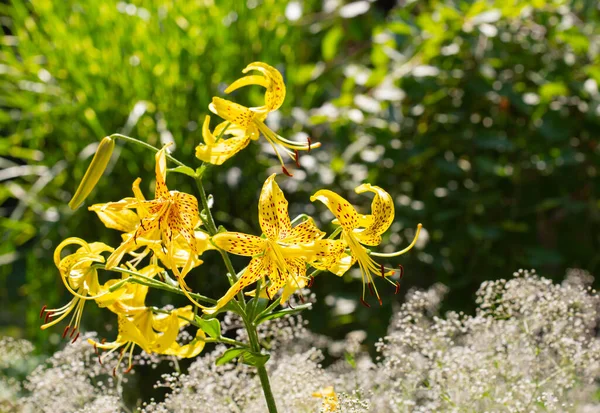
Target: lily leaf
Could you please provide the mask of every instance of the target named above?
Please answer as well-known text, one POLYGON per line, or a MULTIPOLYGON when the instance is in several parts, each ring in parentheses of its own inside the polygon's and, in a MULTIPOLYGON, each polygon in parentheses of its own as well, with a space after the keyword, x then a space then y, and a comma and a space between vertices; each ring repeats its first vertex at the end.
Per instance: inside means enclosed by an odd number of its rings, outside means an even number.
POLYGON ((191 177, 194 178, 196 177, 196 172, 192 169, 190 167, 184 166, 177 166, 177 167, 169 169, 167 170, 170 172, 182 173, 191 177))
POLYGON ((257 325, 269 320, 280 318, 285 316, 298 313, 303 310, 311 308, 312 304, 308 303, 306 304, 300 305, 293 308, 288 308, 262 316, 256 322, 257 325))
POLYGON ((247 351, 243 353, 242 359, 243 363, 249 365, 256 367, 260 367, 264 365, 269 359, 271 355, 247 351))
POLYGON ((224 352, 215 362, 216 365, 222 365, 227 363, 234 359, 242 354, 242 353, 247 352, 247 350, 240 348, 231 348, 224 352))
POLYGON ((197 317, 196 321, 199 325, 201 329, 211 337, 213 338, 217 338, 221 337, 221 329, 219 320, 215 318, 208 319, 197 317))

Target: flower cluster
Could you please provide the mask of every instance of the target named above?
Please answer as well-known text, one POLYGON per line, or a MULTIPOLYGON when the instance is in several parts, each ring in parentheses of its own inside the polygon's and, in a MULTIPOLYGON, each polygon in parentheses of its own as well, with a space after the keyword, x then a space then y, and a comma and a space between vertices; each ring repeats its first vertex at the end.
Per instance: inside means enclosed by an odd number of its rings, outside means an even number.
POLYGON ((405 250, 381 255, 366 248, 377 246, 382 242, 381 236, 392 224, 394 217, 394 199, 382 188, 365 183, 356 188, 357 193, 374 193, 370 214, 362 215, 344 198, 330 190, 318 190, 310 200, 321 201, 334 215, 337 228, 329 237, 316 226, 312 218, 303 215, 291 221, 288 211, 288 203, 273 174, 265 180, 258 202, 258 220, 263 234, 255 235, 217 229, 202 184, 210 165, 220 165, 262 135, 272 145, 286 175, 291 175, 285 166, 278 147, 297 162, 298 151, 318 148, 320 143, 289 141, 268 128, 265 123, 266 117, 281 106, 286 96, 282 73, 265 63, 256 62, 247 66, 243 72, 259 72, 239 78, 225 90, 226 94, 249 84, 265 87, 264 106, 248 107, 215 96, 208 109, 225 120, 210 131, 210 116, 206 117, 202 132, 204 142, 196 148, 196 156, 204 163, 195 171, 168 154, 168 144, 159 149, 135 139, 116 134, 103 140, 70 205, 73 209, 83 202, 100 178, 110 158, 117 138, 155 150, 155 186, 153 199, 147 199, 140 188, 141 178, 136 179, 132 186, 133 196, 114 202, 96 204, 89 207, 107 227, 122 232, 122 243, 114 246, 73 237, 65 240, 55 249, 54 260, 64 286, 74 298, 61 308, 41 308, 40 317, 44 320, 42 330, 71 317, 63 332, 73 343, 77 341, 85 302, 91 301, 115 314, 118 322, 117 338, 111 342, 88 339, 96 351, 107 350, 99 361, 118 350, 118 365, 127 356, 128 372, 133 366, 134 350, 139 347, 146 353, 195 358, 203 349, 207 341, 234 345, 234 354, 260 369, 270 355, 264 354, 256 328, 269 318, 278 305, 286 303, 295 292, 311 285, 314 276, 326 270, 341 276, 356 262, 361 269, 363 283, 361 302, 367 306, 366 290, 383 302, 373 280, 380 277, 392 284, 398 294, 400 282, 391 278, 403 271, 378 264, 372 257, 396 257, 412 248, 419 234, 420 224, 413 242, 405 250), (202 255, 208 250, 219 250, 227 267, 231 286, 223 296, 216 300, 192 291, 186 279, 194 269, 202 264, 202 255), (226 310, 232 311, 240 316, 247 331, 244 342, 222 336, 220 323, 213 315, 226 310), (145 303, 150 287, 186 296, 193 305, 176 308, 157 308, 145 303), (199 189, 202 211, 196 196, 167 188, 168 172, 182 173, 194 179, 199 189), (233 270, 227 253, 251 257, 249 264, 240 273, 233 270), (181 330, 189 325, 196 327, 196 334, 190 342, 182 344, 187 333, 181 330), (101 283, 98 276, 99 270, 118 275, 101 283), (168 161, 179 165, 171 170, 166 167, 168 161), (255 297, 247 304, 244 294, 255 297), (255 283, 254 291, 243 291, 255 283), (276 301, 267 308, 267 301, 276 301), (205 315, 198 316, 199 308, 205 315))

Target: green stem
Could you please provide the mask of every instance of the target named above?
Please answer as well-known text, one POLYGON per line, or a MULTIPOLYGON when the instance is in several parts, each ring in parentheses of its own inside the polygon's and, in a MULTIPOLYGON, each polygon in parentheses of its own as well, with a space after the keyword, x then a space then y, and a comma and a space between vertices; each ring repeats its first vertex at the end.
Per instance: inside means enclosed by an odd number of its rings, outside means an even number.
MULTIPOLYGON (((159 149, 147 143, 137 139, 116 133, 109 136, 111 137, 109 138, 125 140, 144 147, 158 153, 159 149)), ((166 153, 166 158, 180 166, 186 166, 185 164, 170 155, 171 154, 166 153)))
MULTIPOLYGON (((277 409, 274 397, 272 391, 267 371, 264 365, 262 365, 257 367, 258 376, 259 376, 264 395, 267 405, 269 413, 277 413, 277 409)), ((253 323, 248 320, 245 314, 242 316, 248 335, 252 351, 259 353, 261 352, 261 348, 256 327, 253 323)))

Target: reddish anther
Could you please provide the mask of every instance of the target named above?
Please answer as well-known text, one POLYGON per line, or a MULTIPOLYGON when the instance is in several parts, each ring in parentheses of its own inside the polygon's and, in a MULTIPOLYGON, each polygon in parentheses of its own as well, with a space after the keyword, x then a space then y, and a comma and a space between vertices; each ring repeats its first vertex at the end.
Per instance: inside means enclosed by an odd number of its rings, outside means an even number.
POLYGON ((395 294, 397 295, 400 291, 400 282, 398 281, 396 281, 396 287, 394 295, 395 294))
POLYGON ((42 318, 45 311, 47 307, 48 306, 44 305, 41 310, 40 313, 39 317, 40 319, 42 318))
POLYGON ((371 282, 367 283, 369 290, 371 296, 374 296, 375 294, 373 286, 371 282))
POLYGON ((98 361, 100 365, 103 365, 101 358, 100 354, 99 356, 98 354, 98 361))
POLYGON ((304 305, 305 301, 305 300, 303 296, 301 295, 299 295, 300 302, 301 301, 304 305))
POLYGON ((296 165, 296 166, 300 168, 299 158, 299 154, 298 150, 294 150, 295 156, 295 160, 294 158, 296 165))
POLYGON ((295 309, 292 304, 291 301, 288 301, 288 305, 293 311, 295 309))
POLYGON ((69 336, 71 339, 75 333, 77 330, 78 329, 73 328, 69 336))
POLYGON ((100 355, 99 354, 96 343, 93 344, 94 350, 96 355, 100 355))
POLYGON ((378 301, 380 306, 382 306, 382 300, 379 296, 378 298, 378 301))
POLYGON ((104 338, 101 340, 101 344, 105 344, 106 342, 106 338, 104 338))
POLYGON ((284 174, 290 177, 294 176, 285 168, 286 167, 282 165, 282 170, 284 174))
POLYGON ((70 328, 70 326, 66 326, 68 327, 65 327, 65 329, 62 335, 63 340, 66 336, 70 328))
POLYGON ((124 372, 124 374, 126 374, 130 372, 133 368, 133 365, 129 366, 124 372))
POLYGON ((74 344, 77 340, 80 334, 80 332, 78 332, 74 339, 71 341, 71 344, 74 344))
POLYGON ((114 377, 116 378, 116 367, 113 368, 113 374, 112 372, 113 376, 114 377))
POLYGON ((48 323, 49 319, 53 316, 53 312, 51 311, 49 311, 46 315, 44 322, 44 323, 48 323))
POLYGON ((399 279, 402 279, 404 274, 404 269, 402 265, 400 264, 398 264, 398 265, 400 272, 399 279))
POLYGON ((312 141, 310 137, 307 137, 308 148, 307 152, 310 152, 311 150, 312 141))
POLYGON ((368 308, 372 307, 364 300, 365 299, 361 297, 360 300, 361 304, 368 308))
POLYGON ((308 282, 307 287, 310 288, 313 286, 314 282, 314 277, 310 277, 308 282))
POLYGON ((385 278, 385 269, 383 265, 380 265, 381 277, 384 278, 385 278))

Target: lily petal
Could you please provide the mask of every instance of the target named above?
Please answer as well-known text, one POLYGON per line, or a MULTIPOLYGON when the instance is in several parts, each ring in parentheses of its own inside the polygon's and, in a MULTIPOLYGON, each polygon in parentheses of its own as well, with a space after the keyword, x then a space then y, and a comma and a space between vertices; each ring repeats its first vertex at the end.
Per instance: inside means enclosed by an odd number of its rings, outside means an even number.
POLYGON ((214 235, 212 238, 213 243, 219 247, 219 248, 231 253, 244 256, 254 256, 263 253, 265 246, 265 240, 253 235, 235 232, 225 232, 214 235))
POLYGON ((262 188, 259 201, 259 220, 260 226, 264 234, 271 240, 275 241, 286 238, 292 230, 288 212, 288 203, 283 193, 274 179, 277 174, 272 174, 265 182, 262 188))
POLYGON ((358 227, 359 221, 359 215, 352 205, 344 198, 337 194, 329 190, 319 190, 310 198, 311 202, 318 200, 325 204, 326 207, 332 212, 339 222, 339 223, 346 231, 351 231, 358 227))
POLYGON ((354 231, 355 235, 362 244, 373 246, 381 244, 381 236, 389 227, 392 223, 394 218, 394 203, 392 198, 389 193, 377 186, 373 186, 369 184, 363 184, 355 189, 356 193, 373 192, 375 195, 371 204, 372 213, 369 220, 366 219, 367 215, 362 221, 367 224, 363 230, 354 231))

